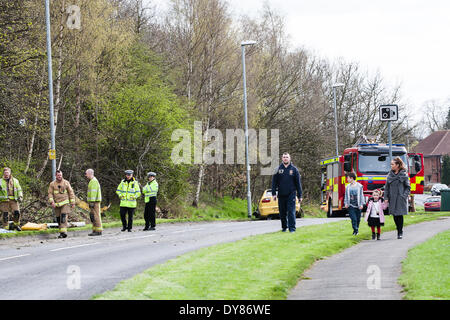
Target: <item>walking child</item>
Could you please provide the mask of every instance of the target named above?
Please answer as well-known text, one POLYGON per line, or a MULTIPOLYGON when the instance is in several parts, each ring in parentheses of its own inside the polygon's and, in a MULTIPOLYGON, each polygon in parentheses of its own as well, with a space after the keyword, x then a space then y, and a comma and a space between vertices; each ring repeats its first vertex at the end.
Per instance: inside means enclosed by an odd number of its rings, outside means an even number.
POLYGON ((353 171, 347 174, 347 179, 349 183, 346 188, 345 193, 344 204, 346 209, 348 209, 349 216, 351 220, 352 224, 353 231, 353 235, 357 235, 360 223, 361 215, 361 211, 363 208, 364 195, 363 190, 363 186, 356 181, 356 175, 353 171))
POLYGON ((376 239, 380 240, 381 226, 384 226, 385 219, 383 210, 384 210, 388 207, 387 203, 383 201, 382 195, 382 191, 378 189, 373 191, 371 200, 369 199, 365 216, 365 220, 371 228, 372 232, 372 240, 375 240, 375 227, 377 228, 376 239))

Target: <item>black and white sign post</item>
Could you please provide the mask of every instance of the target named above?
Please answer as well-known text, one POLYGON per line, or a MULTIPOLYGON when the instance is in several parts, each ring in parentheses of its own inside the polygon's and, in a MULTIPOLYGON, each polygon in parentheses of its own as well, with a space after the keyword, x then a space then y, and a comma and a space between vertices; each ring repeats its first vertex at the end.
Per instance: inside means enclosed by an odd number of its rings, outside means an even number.
POLYGON ((391 122, 399 120, 398 119, 398 105, 381 105, 379 108, 380 121, 388 122, 388 132, 389 154, 389 160, 391 163, 392 159, 392 139, 391 126, 391 122))

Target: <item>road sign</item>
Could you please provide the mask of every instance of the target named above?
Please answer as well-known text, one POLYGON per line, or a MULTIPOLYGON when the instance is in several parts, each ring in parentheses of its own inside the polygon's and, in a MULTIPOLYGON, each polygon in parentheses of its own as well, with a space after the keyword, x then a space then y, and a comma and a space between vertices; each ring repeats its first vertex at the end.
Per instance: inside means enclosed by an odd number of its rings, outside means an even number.
POLYGON ((52 149, 50 149, 48 153, 49 160, 55 160, 56 158, 56 150, 52 149))
POLYGON ((382 105, 379 107, 379 111, 380 121, 397 121, 398 119, 398 105, 382 105))

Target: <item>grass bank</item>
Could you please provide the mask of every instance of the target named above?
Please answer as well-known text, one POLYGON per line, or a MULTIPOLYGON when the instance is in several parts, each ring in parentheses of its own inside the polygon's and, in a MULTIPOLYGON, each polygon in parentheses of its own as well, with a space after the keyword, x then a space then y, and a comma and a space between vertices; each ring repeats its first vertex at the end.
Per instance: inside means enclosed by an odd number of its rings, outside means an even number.
MULTIPOLYGON (((278 232, 250 237, 236 242, 218 245, 196 251, 176 258, 154 267, 128 280, 122 281, 114 290, 92 297, 96 299, 130 299, 207 300, 221 299, 232 300, 250 300, 259 299, 263 300, 286 299, 290 289, 294 287, 304 271, 312 265, 315 261, 337 253, 371 236, 370 227, 365 227, 363 222, 358 236, 352 236, 350 222, 342 221, 327 224, 303 227, 293 234, 278 232)), ((409 215, 405 217, 405 225, 432 220, 450 213, 444 213, 409 215)), ((383 231, 395 230, 395 224, 389 216, 383 231)))
POLYGON ((404 299, 413 300, 450 300, 450 277, 449 273, 450 267, 450 230, 439 234, 427 241, 409 250, 407 258, 402 263, 402 274, 398 281, 404 288, 405 294, 404 299))

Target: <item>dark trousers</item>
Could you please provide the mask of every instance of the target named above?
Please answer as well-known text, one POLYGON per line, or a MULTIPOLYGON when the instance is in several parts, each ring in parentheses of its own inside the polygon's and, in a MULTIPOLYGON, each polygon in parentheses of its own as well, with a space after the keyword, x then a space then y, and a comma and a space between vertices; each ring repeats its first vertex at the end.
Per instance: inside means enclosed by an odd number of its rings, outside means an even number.
POLYGON ((400 216, 393 216, 395 224, 396 224, 397 231, 400 233, 404 232, 403 231, 403 226, 404 220, 403 215, 398 215, 400 216))
POLYGON ((358 231, 360 223, 361 215, 361 210, 358 208, 354 208, 356 207, 349 206, 348 211, 350 219, 351 219, 352 227, 354 231, 354 232, 358 231))
POLYGON ((156 197, 150 197, 149 202, 146 203, 145 208, 144 215, 145 223, 145 227, 147 230, 150 226, 154 228, 156 224, 156 206, 157 202, 156 197))
POLYGON ((120 208, 120 214, 123 227, 125 229, 131 230, 132 229, 134 210, 135 212, 135 208, 121 207, 120 208), (127 224, 126 215, 128 212, 128 222, 127 224))
POLYGON ((281 224, 283 230, 289 228, 290 231, 295 231, 296 229, 295 208, 296 210, 296 191, 287 196, 278 196, 278 205, 281 224))

